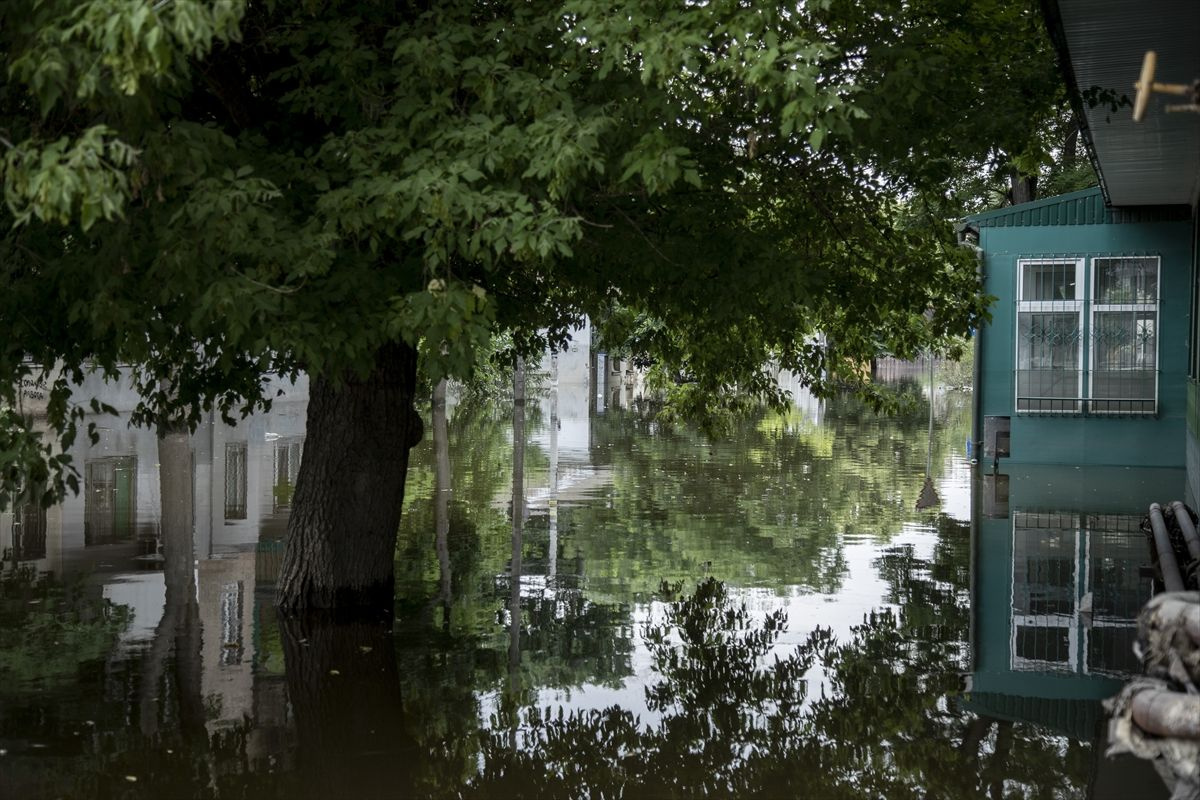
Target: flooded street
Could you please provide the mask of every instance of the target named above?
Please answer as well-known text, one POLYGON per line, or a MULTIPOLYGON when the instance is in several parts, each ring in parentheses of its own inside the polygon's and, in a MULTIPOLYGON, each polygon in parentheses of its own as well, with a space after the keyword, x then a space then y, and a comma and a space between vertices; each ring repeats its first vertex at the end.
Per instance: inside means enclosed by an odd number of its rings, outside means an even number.
POLYGON ((1183 470, 971 467, 964 452, 971 425, 970 394, 937 388, 930 436, 929 384, 907 376, 894 385, 914 402, 901 416, 877 417, 855 399, 801 400, 788 414, 762 414, 719 440, 655 423, 619 387, 594 393, 586 384, 545 385, 529 399, 522 437, 510 405, 448 404, 426 416, 426 439, 412 452, 398 549, 396 624, 279 620, 272 596, 304 437, 303 391, 235 427, 210 422, 191 436, 187 450, 110 419, 98 445, 75 452, 84 491, 58 508, 20 507, 0 514, 0 797, 783 797, 846 798, 1103 797, 1157 797, 1150 766, 1104 760, 1103 699, 1138 665, 1129 648, 1137 609, 1151 593, 1140 521, 1147 503, 1184 485, 1183 470), (928 466, 935 503, 923 490, 928 466))

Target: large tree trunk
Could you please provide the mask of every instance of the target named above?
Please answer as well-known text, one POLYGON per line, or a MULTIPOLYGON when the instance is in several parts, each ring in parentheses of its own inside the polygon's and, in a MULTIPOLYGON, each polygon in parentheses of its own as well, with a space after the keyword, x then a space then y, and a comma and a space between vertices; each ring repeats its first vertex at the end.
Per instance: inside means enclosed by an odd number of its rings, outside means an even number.
POLYGON ((417 362, 416 350, 404 344, 388 344, 377 353, 375 371, 364 380, 348 375, 339 387, 323 376, 314 377, 310 386, 305 447, 288 524, 286 548, 277 591, 277 604, 284 610, 332 609, 390 614, 393 605, 395 544, 401 512, 409 450, 422 438, 422 423, 413 405, 417 362))
POLYGON ((1037 199, 1037 176, 1022 176, 1014 168, 1010 175, 1010 192, 1011 204, 1016 205, 1029 202, 1037 199))

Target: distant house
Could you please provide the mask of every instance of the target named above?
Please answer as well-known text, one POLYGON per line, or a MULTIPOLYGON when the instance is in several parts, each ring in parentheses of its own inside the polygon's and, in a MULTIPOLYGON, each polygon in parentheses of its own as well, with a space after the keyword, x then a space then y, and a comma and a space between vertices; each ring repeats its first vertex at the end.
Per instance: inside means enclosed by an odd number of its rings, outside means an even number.
POLYGON ((980 247, 985 291, 995 297, 992 322, 981 331, 978 354, 979 388, 976 397, 976 420, 981 420, 985 458, 998 453, 1018 463, 1183 467, 1192 282, 1191 211, 1185 206, 1142 206, 1119 209, 1107 206, 1099 187, 969 217, 965 226, 980 247))

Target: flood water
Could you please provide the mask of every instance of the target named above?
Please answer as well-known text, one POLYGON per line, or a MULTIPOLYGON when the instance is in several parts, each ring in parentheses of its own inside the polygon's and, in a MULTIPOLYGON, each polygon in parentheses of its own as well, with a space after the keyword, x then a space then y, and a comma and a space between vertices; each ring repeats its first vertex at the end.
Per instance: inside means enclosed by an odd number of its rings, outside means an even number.
POLYGON ((427 437, 412 455, 398 549, 397 617, 394 626, 279 620, 271 601, 304 434, 303 391, 235 427, 205 425, 191 438, 190 525, 180 525, 159 472, 164 452, 153 436, 110 419, 97 446, 76 448, 84 492, 48 512, 21 506, 0 515, 0 793, 1 797, 602 797, 1023 798, 1159 796, 1140 763, 1106 761, 1100 703, 1132 669, 1131 620, 1150 591, 1139 515, 1166 485, 1184 485, 1181 471, 972 468, 963 449, 970 432, 970 394, 937 389, 930 437, 928 385, 911 378, 896 384, 914 403, 898 417, 877 417, 852 398, 799 402, 788 414, 762 414, 716 442, 686 428, 662 429, 630 401, 623 387, 547 386, 531 403, 515 437, 512 405, 455 404, 427 418, 427 437), (514 492, 514 462, 524 479, 514 492))

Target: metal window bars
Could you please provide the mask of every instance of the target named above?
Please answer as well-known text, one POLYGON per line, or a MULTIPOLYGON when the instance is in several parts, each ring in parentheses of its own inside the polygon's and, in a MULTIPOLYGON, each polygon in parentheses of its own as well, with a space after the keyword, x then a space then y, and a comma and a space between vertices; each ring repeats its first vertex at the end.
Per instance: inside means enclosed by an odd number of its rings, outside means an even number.
POLYGON ((1018 260, 1016 311, 1015 395, 1016 411, 1021 414, 1147 416, 1157 415, 1159 284, 1159 259, 1155 256, 1098 256, 1018 260))

